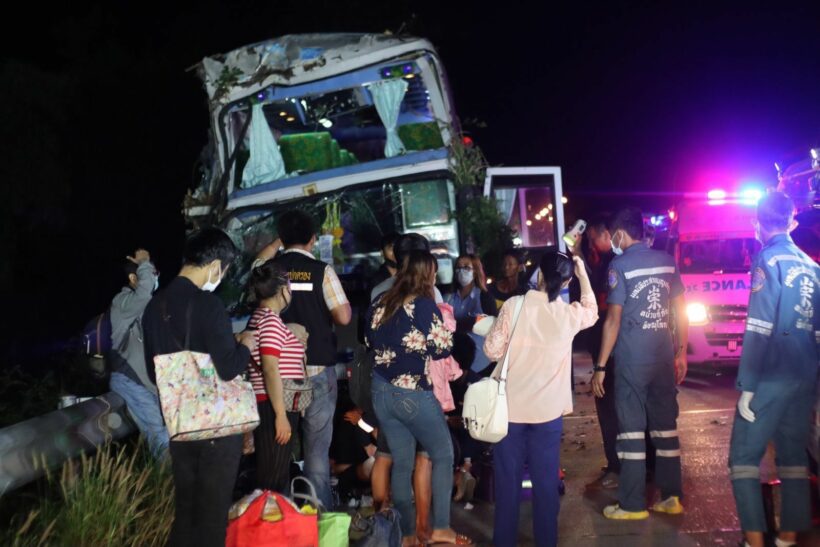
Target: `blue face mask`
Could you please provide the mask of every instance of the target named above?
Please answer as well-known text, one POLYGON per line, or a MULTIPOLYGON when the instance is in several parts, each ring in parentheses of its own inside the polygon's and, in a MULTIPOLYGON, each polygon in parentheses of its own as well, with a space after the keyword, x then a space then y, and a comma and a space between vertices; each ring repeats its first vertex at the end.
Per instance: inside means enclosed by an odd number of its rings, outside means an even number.
POLYGON ((613 236, 610 241, 611 248, 613 253, 617 256, 618 256, 622 255, 624 251, 623 250, 620 246, 621 245, 615 246, 614 241, 614 236, 613 236))

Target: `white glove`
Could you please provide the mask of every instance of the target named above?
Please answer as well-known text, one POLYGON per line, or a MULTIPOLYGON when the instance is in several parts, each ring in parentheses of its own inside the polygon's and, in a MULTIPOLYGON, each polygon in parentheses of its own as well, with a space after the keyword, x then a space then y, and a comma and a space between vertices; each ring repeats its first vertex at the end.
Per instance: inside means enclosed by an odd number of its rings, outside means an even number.
POLYGON ((753 392, 743 391, 738 401, 737 406, 740 416, 751 423, 755 422, 755 416, 754 412, 750 408, 750 404, 754 396, 753 392))

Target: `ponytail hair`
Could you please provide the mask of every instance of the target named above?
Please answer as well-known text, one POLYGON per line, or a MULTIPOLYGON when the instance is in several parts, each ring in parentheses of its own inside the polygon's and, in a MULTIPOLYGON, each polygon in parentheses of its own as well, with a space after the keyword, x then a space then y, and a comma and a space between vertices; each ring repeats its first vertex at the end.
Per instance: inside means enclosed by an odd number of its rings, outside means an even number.
POLYGON ((550 302, 556 300, 560 294, 562 286, 572 277, 573 267, 573 261, 564 253, 554 251, 545 253, 542 257, 540 263, 540 269, 546 288, 547 295, 550 302))
POLYGON ((248 289, 252 297, 258 302, 262 301, 277 295, 282 288, 287 286, 289 282, 288 272, 272 260, 268 260, 262 264, 252 269, 248 283, 248 289))

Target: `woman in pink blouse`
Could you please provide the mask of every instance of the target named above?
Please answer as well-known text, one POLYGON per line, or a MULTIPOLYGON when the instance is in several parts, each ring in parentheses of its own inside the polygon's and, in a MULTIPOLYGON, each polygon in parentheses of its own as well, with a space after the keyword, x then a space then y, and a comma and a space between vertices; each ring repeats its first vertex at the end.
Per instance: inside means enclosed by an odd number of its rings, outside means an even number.
POLYGON ((484 351, 491 360, 502 361, 506 351, 510 352, 506 392, 509 410, 509 434, 494 447, 495 505, 494 544, 498 547, 513 546, 517 544, 520 493, 524 469, 527 464, 533 484, 533 524, 535 541, 538 546, 555 546, 557 542, 557 520, 559 509, 559 452, 562 429, 562 416, 572 412, 571 373, 570 363, 573 339, 578 332, 594 325, 598 315, 595 298, 583 262, 577 257, 571 259, 563 253, 549 252, 542 257, 538 279, 539 290, 530 290, 525 295, 507 299, 485 342, 484 351), (573 260, 575 273, 581 284, 581 303, 567 304, 559 297, 561 290, 569 284, 573 269, 573 260), (513 317, 516 304, 520 298, 524 299, 517 322, 513 327, 513 317))

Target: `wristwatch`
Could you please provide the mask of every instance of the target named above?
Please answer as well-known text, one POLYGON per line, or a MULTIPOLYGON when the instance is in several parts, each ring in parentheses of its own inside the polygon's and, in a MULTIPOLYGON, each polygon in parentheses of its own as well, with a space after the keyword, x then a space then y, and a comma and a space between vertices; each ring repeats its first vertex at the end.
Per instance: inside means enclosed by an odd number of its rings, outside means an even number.
POLYGON ((599 365, 595 365, 593 368, 593 372, 606 372, 606 366, 599 365))

